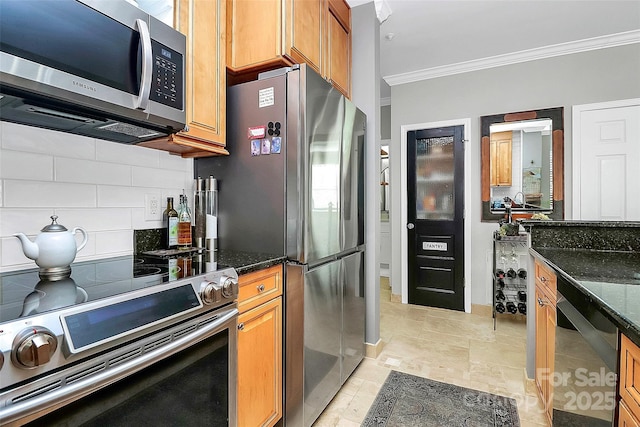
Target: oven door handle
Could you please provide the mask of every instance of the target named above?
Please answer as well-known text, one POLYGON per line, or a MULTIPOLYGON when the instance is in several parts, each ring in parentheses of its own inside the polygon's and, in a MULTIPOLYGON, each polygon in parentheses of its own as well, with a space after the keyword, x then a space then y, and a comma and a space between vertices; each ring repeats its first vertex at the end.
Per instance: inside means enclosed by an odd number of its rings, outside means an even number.
POLYGON ((224 329, 228 328, 237 334, 236 327, 238 312, 236 307, 213 321, 202 326, 195 331, 180 337, 169 343, 114 367, 110 367, 99 373, 91 375, 84 379, 44 394, 4 408, 0 412, 0 416, 3 425, 19 420, 28 415, 51 407, 64 405, 70 403, 118 381, 172 355, 184 350, 193 345, 224 329))

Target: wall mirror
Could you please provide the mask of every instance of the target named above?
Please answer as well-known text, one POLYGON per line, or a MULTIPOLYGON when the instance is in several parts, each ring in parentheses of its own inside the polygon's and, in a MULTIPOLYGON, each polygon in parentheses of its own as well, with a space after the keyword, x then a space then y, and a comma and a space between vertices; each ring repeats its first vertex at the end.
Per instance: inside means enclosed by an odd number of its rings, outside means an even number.
POLYGON ((564 219, 564 173, 563 162, 564 150, 563 107, 553 108, 485 116, 481 117, 481 175, 482 197, 482 221, 496 221, 505 217, 506 210, 505 205, 511 205, 513 216, 517 218, 530 218, 535 212, 544 213, 553 219, 564 219))

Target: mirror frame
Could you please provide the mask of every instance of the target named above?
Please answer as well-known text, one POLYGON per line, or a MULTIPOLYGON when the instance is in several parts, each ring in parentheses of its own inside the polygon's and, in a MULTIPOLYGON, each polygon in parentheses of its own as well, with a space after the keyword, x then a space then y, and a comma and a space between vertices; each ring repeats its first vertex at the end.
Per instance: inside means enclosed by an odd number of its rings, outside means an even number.
POLYGON ((481 116, 481 187, 482 213, 481 220, 495 222, 505 217, 505 213, 492 213, 491 208, 490 163, 490 128, 492 124, 538 119, 552 119, 553 193, 553 210, 538 210, 534 211, 522 209, 512 211, 512 218, 517 219, 527 219, 537 212, 544 212, 552 219, 560 220, 564 219, 564 107, 551 108, 493 115, 481 116))

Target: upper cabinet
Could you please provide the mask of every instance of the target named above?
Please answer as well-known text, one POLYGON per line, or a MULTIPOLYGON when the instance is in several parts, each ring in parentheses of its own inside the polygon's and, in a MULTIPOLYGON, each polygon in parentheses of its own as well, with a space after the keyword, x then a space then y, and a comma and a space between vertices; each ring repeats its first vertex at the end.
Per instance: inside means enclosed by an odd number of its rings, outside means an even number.
POLYGON ((350 96, 351 84, 351 11, 345 0, 262 0, 258 2, 249 0, 227 0, 227 67, 232 84, 255 79, 260 72, 304 62, 329 81, 346 96, 350 96))
POLYGON ((226 71, 225 67, 226 45, 225 37, 226 19, 226 0, 175 0, 175 28, 185 34, 187 42, 186 61, 186 103, 187 127, 182 131, 165 139, 146 142, 139 145, 163 150, 182 155, 184 157, 198 157, 216 155, 227 155, 225 127, 226 123, 226 71))
POLYGON ((496 132, 491 134, 490 141, 490 154, 491 186, 512 186, 512 132, 496 132))

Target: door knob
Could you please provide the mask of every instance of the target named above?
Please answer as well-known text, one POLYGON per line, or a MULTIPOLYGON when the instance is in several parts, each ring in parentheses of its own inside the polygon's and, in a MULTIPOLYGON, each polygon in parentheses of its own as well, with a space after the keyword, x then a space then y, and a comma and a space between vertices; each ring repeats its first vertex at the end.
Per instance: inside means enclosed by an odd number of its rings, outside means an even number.
POLYGON ((414 229, 415 225, 412 223, 408 223, 406 226, 409 230, 414 229))

